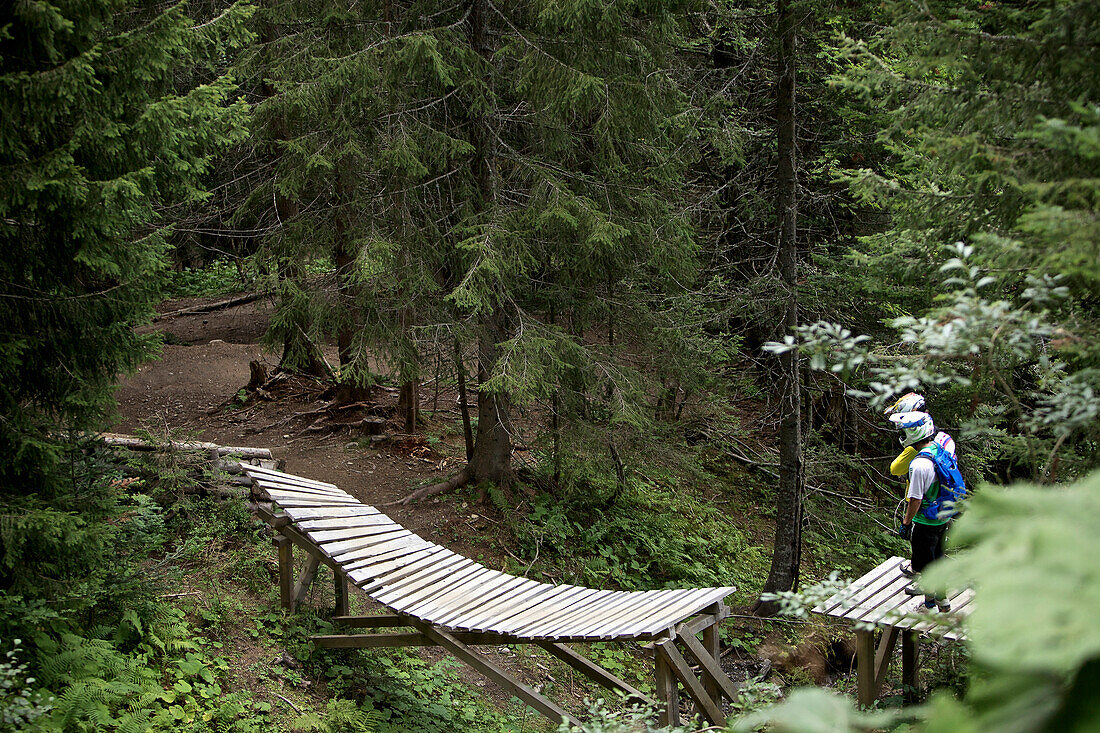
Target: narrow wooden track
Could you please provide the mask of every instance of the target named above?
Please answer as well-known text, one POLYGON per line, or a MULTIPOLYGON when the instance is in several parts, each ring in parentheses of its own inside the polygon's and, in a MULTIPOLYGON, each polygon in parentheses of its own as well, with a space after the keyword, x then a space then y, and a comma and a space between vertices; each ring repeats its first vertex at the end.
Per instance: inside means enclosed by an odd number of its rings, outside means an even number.
POLYGON ((916 610, 924 597, 907 595, 904 590, 915 582, 901 573, 901 566, 908 561, 896 556, 885 561, 813 609, 816 613, 848 621, 856 626, 857 646, 857 682, 859 703, 869 705, 873 702, 882 686, 895 644, 900 635, 902 642, 902 680, 909 690, 908 697, 915 697, 917 684, 918 636, 932 636, 953 641, 966 640, 961 626, 973 608, 973 591, 969 589, 956 590, 946 595, 951 611, 944 613, 921 613, 916 610), (881 629, 877 648, 874 640, 875 628, 881 629))
POLYGON ((251 465, 241 465, 253 486, 253 495, 261 507, 257 513, 275 528, 280 564, 280 587, 283 604, 292 610, 301 603, 320 563, 332 568, 337 578, 338 613, 347 626, 365 628, 412 628, 413 632, 316 636, 319 646, 362 647, 437 645, 505 687, 540 712, 557 721, 574 719, 548 699, 515 679, 469 647, 480 644, 535 643, 601 684, 644 699, 636 689, 565 646, 565 642, 654 641, 658 690, 665 724, 679 724, 679 686, 695 702, 695 709, 717 726, 725 722, 720 701, 736 694, 737 686, 721 671, 716 625, 730 613, 722 600, 736 590, 732 587, 630 592, 546 584, 491 569, 422 538, 332 484, 251 465), (347 582, 358 587, 393 613, 382 617, 351 617, 347 610, 347 582), (305 550, 308 558, 296 582, 293 577, 293 546, 305 550), (698 676, 673 642, 679 640, 701 671, 698 676))

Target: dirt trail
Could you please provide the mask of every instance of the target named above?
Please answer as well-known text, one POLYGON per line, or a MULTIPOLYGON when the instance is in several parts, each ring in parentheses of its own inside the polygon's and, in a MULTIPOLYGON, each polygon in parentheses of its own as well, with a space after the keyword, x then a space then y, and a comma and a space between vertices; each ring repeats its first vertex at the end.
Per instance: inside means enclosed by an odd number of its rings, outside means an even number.
MULTIPOLYGON (((301 435, 308 422, 293 417, 317 408, 322 404, 306 395, 269 402, 258 401, 243 407, 232 404, 234 397, 249 381, 249 361, 260 360, 271 373, 277 362, 277 355, 265 353, 256 342, 233 343, 225 339, 252 338, 266 330, 268 314, 260 302, 219 312, 180 317, 156 325, 170 342, 187 341, 195 345, 165 344, 159 359, 143 364, 135 374, 123 380, 117 392, 120 419, 114 429, 127 434, 144 429, 154 434, 193 438, 229 445, 241 445, 271 448, 289 472, 337 484, 365 502, 378 505, 401 498, 418 485, 443 479, 461 466, 441 455, 422 457, 404 455, 400 446, 378 450, 363 447, 354 436, 342 432, 327 436, 301 435)), ((429 537, 449 524, 448 505, 428 502, 412 507, 389 507, 389 514, 415 531, 427 530, 429 537)), ((167 311, 202 302, 198 298, 166 303, 161 309, 167 311)), ((334 362, 336 353, 327 349, 326 357, 334 362)), ((395 398, 384 392, 380 400, 395 398)))

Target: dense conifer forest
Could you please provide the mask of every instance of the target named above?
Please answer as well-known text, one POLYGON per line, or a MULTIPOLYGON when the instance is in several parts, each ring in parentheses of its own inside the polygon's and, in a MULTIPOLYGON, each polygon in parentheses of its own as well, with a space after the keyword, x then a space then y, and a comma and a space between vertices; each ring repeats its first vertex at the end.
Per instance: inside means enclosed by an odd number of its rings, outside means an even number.
POLYGON ((372 732, 631 731, 1090 731, 1100 726, 1100 538, 1100 223, 1100 4, 1089 0, 887 0, 883 2, 676 0, 14 0, 0 6, 0 655, 0 731, 372 732), (275 468, 307 478, 296 491, 342 490, 414 532, 540 596, 533 583, 615 591, 729 588, 716 631, 682 631, 716 654, 686 661, 701 688, 667 670, 680 652, 661 636, 579 642, 575 647, 649 703, 603 690, 563 650, 500 635, 472 665, 441 625, 417 626, 371 648, 332 648, 321 641, 387 609, 346 583, 338 567, 292 555, 279 495, 247 477, 275 468), (921 595, 900 616, 937 632, 892 659, 887 627, 872 669, 874 625, 820 613, 850 581, 911 552, 906 469, 892 469, 899 444, 920 446, 949 432, 967 490, 947 531, 947 554, 919 575, 921 595), (549 720, 534 698, 559 707, 575 721, 549 720), (885 414, 912 392, 922 406, 885 414))

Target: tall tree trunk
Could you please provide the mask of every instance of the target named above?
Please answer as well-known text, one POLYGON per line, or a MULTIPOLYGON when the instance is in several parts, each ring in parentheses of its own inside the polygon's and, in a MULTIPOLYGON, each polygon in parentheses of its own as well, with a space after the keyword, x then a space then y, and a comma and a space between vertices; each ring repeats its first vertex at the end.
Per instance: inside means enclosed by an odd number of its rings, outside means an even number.
POLYGON ((352 239, 349 233, 351 204, 350 198, 351 174, 347 160, 341 160, 337 165, 335 177, 336 203, 334 218, 334 255, 341 322, 337 331, 337 341, 340 369, 339 383, 336 392, 336 401, 343 403, 367 402, 371 397, 371 388, 350 377, 351 367, 354 360, 353 344, 356 331, 362 327, 362 317, 356 298, 356 286, 354 282, 354 269, 357 258, 352 239))
MULTIPOLYGON (((478 424, 467 466, 452 479, 414 491, 396 503, 405 504, 451 490, 471 481, 483 484, 480 501, 487 500, 485 484, 492 483, 505 488, 511 480, 510 398, 506 393, 492 392, 484 389, 499 360, 501 343, 507 338, 510 323, 502 303, 495 302, 482 309, 478 323, 478 424)), ((476 209, 489 237, 488 221, 495 205, 495 155, 490 115, 482 105, 470 120, 473 149, 471 168, 478 190, 476 209)), ((468 0, 467 37, 470 46, 485 62, 485 91, 489 95, 492 82, 492 56, 487 25, 489 18, 487 0, 468 0)))
POLYGON ((464 442, 466 459, 468 464, 472 457, 474 441, 467 397, 466 372, 460 341, 456 335, 454 339, 454 360, 459 397, 460 410, 463 426, 464 442))
MULTIPOLYGON (((283 332, 283 349, 278 367, 320 377, 329 376, 323 359, 308 336, 310 324, 296 320, 283 332)), ((275 213, 279 229, 298 214, 298 202, 278 191, 277 180, 273 180, 275 213)), ((283 256, 276 259, 276 276, 280 282, 300 283, 302 279, 301 269, 294 256, 283 256)), ((289 131, 284 117, 280 113, 273 116, 269 132, 272 143, 272 169, 277 168, 280 156, 276 142, 289 139, 289 131)), ((272 48, 280 31, 280 26, 265 20, 261 25, 260 34, 261 45, 266 49, 272 48)), ((265 78, 260 92, 265 99, 274 98, 276 91, 270 80, 265 78)), ((277 305, 279 309, 294 309, 291 297, 283 292, 277 305)), ((273 8, 275 3, 269 2, 266 7, 273 8)), ((279 232, 274 236, 278 237, 283 235, 279 232)), ((271 68, 270 62, 266 65, 271 68)))
MULTIPOLYGON (((494 303, 481 317, 478 345, 478 373, 479 381, 478 404, 478 425, 470 467, 473 480, 481 483, 490 482, 503 486, 510 481, 510 400, 507 394, 485 391, 483 386, 495 369, 500 353, 499 344, 506 339, 508 321, 501 303, 494 303)), ((473 120, 474 151, 472 164, 479 191, 479 206, 483 214, 491 212, 495 202, 495 154, 490 116, 483 110, 473 120)), ((468 23, 468 38, 471 46, 483 59, 488 69, 492 61, 492 52, 489 44, 487 0, 470 0, 470 11, 468 23)), ((486 94, 492 85, 491 71, 486 70, 486 94)))
MULTIPOLYGON (((777 165, 778 265, 785 301, 783 335, 795 333, 798 321, 797 278, 797 207, 795 83, 797 30, 788 0, 778 0, 779 66, 776 107, 778 160, 777 165)), ((802 469, 800 377, 797 349, 780 355, 781 420, 779 433, 780 462, 774 547, 770 572, 764 587, 765 593, 791 590, 798 581, 801 556, 801 537, 803 509, 803 473, 802 469)), ((771 614, 777 609, 774 601, 759 605, 758 613, 771 614)))

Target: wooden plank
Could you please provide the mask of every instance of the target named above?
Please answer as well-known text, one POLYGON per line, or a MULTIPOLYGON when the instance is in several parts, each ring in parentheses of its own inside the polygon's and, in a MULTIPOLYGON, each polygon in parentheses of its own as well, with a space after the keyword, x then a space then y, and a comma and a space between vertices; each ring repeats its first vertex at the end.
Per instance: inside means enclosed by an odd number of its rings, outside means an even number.
POLYGON ((653 701, 647 696, 625 681, 611 673, 564 644, 546 641, 536 642, 538 646, 598 684, 610 690, 623 692, 629 697, 648 705, 652 705, 653 701))
POLYGON ((561 617, 552 623, 532 629, 528 633, 553 639, 562 635, 580 636, 589 634, 590 629, 609 622, 613 618, 629 611, 632 593, 621 591, 602 591, 598 594, 588 598, 581 604, 576 605, 569 614, 561 617))
POLYGON ((610 591, 591 589, 585 589, 591 592, 577 594, 568 599, 568 605, 564 605, 565 598, 558 599, 562 602, 553 604, 553 608, 544 613, 535 612, 515 633, 526 636, 533 636, 536 630, 555 628, 559 628, 563 622, 567 622, 584 613, 591 603, 601 604, 609 597, 610 591))
POLYGON ((323 497, 338 497, 355 498, 343 490, 313 487, 256 477, 250 477, 254 487, 262 491, 275 490, 296 493, 308 494, 323 497))
POLYGON ((491 617, 495 615, 490 609, 507 607, 508 604, 529 596, 545 586, 539 582, 518 576, 505 575, 512 580, 505 587, 496 586, 486 589, 486 593, 481 594, 475 598, 477 609, 473 608, 470 603, 464 603, 458 597, 452 598, 441 596, 433 601, 445 619, 451 617, 461 617, 464 625, 487 613, 491 617))
POLYGON ((359 587, 364 588, 373 583, 380 577, 400 569, 409 564, 425 557, 446 552, 445 548, 437 546, 399 548, 372 559, 372 563, 358 568, 348 567, 349 578, 359 587))
POLYGON ((510 619, 501 621, 500 629, 518 635, 523 635, 526 628, 536 624, 545 623, 552 620, 558 615, 569 612, 571 607, 585 598, 598 592, 594 589, 577 586, 571 590, 549 599, 539 606, 532 607, 519 613, 510 619))
MULTIPOLYGON (((704 651, 715 663, 720 665, 720 645, 719 620, 720 608, 715 608, 713 614, 705 614, 696 618, 696 622, 710 620, 712 621, 702 629, 702 639, 701 643, 704 651)), ((722 685, 708 676, 704 681, 704 686, 711 697, 720 703, 723 692, 722 685)), ((681 631, 677 634, 678 638, 683 639, 687 636, 696 639, 695 633, 686 634, 681 631)), ((736 701, 734 697, 727 694, 727 698, 732 702, 736 701)), ((691 624, 680 624, 685 627, 691 624)), ((715 604, 720 607, 724 604, 715 604)))
POLYGON ((645 619, 640 623, 625 629, 620 629, 615 632, 618 636, 633 635, 646 632, 654 632, 671 627, 701 610, 723 599, 728 595, 736 591, 734 587, 714 588, 697 589, 698 595, 677 603, 664 609, 653 617, 645 619))
MULTIPOLYGON (((311 640, 318 646, 324 648, 363 648, 425 646, 435 647, 440 645, 419 631, 369 634, 333 635, 312 635, 311 640)), ((499 634, 471 632, 447 632, 468 646, 477 645, 494 645, 524 643, 524 640, 499 634)))
POLYGON ((864 630, 856 630, 857 659, 857 698, 860 705, 869 706, 873 704, 875 698, 874 681, 874 663, 875 649, 873 632, 864 630))
POLYGON ((401 545, 365 558, 346 560, 340 565, 350 574, 358 573, 356 583, 361 583, 373 577, 379 577, 393 571, 414 560, 429 554, 437 554, 445 551, 445 548, 427 543, 421 545, 406 543, 401 545))
MULTIPOLYGON (((442 613, 440 625, 477 631, 480 627, 474 623, 477 618, 485 614, 487 608, 492 608, 501 602, 506 603, 521 597, 526 597, 533 591, 538 591, 542 584, 532 580, 509 575, 509 583, 486 589, 473 598, 447 600, 445 607, 439 608, 442 613)), ((433 606, 438 604, 433 599, 433 606)))
POLYGON ((366 634, 342 635, 320 635, 312 636, 311 640, 317 646, 323 648, 348 648, 352 649, 436 646, 435 642, 416 630, 412 632, 397 632, 366 634))
POLYGON ((542 636, 547 636, 555 629, 574 623, 576 618, 586 618, 602 609, 611 607, 615 591, 597 590, 595 593, 580 595, 570 601, 555 605, 552 611, 545 614, 540 618, 535 618, 521 630, 522 634, 533 637, 542 636))
POLYGON ((386 523, 392 522, 391 518, 374 509, 373 512, 365 512, 358 516, 351 517, 320 519, 305 519, 298 522, 298 526, 304 531, 310 532, 322 530, 331 530, 357 527, 381 522, 386 523))
POLYGON ((425 541, 413 534, 411 537, 400 538, 387 542, 383 545, 378 545, 352 551, 340 556, 339 562, 347 571, 362 570, 398 559, 411 553, 426 550, 434 552, 446 550, 445 548, 425 541))
POLYGON ((570 715, 547 698, 515 679, 505 671, 486 658, 472 650, 449 633, 436 629, 429 624, 417 623, 418 629, 457 658, 500 685, 552 721, 559 724, 564 720, 575 726, 581 726, 580 721, 570 715))
POLYGON ((295 483, 307 486, 313 486, 323 488, 338 489, 338 487, 334 484, 290 474, 285 472, 252 465, 247 465, 244 470, 252 477, 263 477, 295 483))
POLYGON ((423 566, 412 572, 405 573, 388 581, 384 580, 378 582, 375 587, 368 591, 370 595, 380 602, 387 603, 382 599, 393 597, 395 593, 398 598, 407 593, 426 586, 440 582, 445 582, 446 576, 474 563, 467 558, 452 553, 452 555, 439 558, 435 556, 424 562, 423 566))
POLYGON ((283 608, 292 611, 293 607, 293 545, 290 539, 283 535, 279 535, 273 540, 277 549, 279 574, 280 603, 283 608))
POLYGON ((335 616, 331 621, 353 628, 397 628, 410 626, 410 621, 407 617, 400 614, 380 614, 376 615, 361 615, 351 616, 347 615, 335 616))
MULTIPOLYGON (((669 618, 668 609, 678 608, 682 605, 699 605, 694 601, 698 591, 691 589, 657 591, 657 595, 652 600, 648 600, 618 618, 612 623, 602 625, 593 632, 602 636, 615 637, 632 629, 641 627, 670 628, 674 623, 658 623, 658 619, 669 618)), ((682 620, 682 614, 673 614, 676 622, 682 620)))
POLYGON ((292 610, 296 610, 303 604, 307 592, 314 579, 320 564, 320 560, 314 553, 309 553, 299 575, 294 587, 293 594, 292 610))
POLYGON ((729 617, 730 613, 730 608, 723 603, 716 603, 717 611, 712 611, 706 608, 699 616, 683 622, 676 627, 677 635, 686 634, 695 635, 701 633, 706 629, 729 617))
POLYGON ((432 611, 436 611, 433 600, 459 589, 473 589, 490 579, 494 579, 501 574, 486 568, 477 563, 473 563, 448 576, 446 581, 403 596, 393 601, 382 601, 396 610, 423 618, 429 618, 434 623, 445 625, 432 611))
POLYGON ((506 595, 526 583, 525 579, 490 570, 491 576, 485 576, 473 579, 470 583, 445 589, 443 593, 431 597, 418 611, 409 609, 414 612, 430 617, 439 625, 455 628, 466 628, 465 619, 484 603, 506 595))
POLYGON ((539 606, 543 600, 557 595, 560 589, 573 586, 555 586, 543 583, 532 581, 533 585, 510 596, 502 597, 481 606, 476 613, 464 620, 468 627, 473 630, 485 630, 498 625, 522 611, 539 606))
POLYGON ((400 558, 391 562, 383 563, 381 568, 365 568, 361 571, 372 571, 376 574, 372 582, 360 585, 363 589, 373 596, 376 591, 389 584, 398 582, 413 575, 438 566, 446 567, 467 559, 436 545, 428 552, 414 558, 400 558))
POLYGON ((663 591, 630 592, 618 591, 604 591, 602 596, 588 599, 584 604, 576 606, 570 614, 561 618, 551 626, 541 628, 535 632, 552 638, 561 635, 584 635, 593 638, 600 638, 592 634, 593 630, 611 623, 625 614, 633 612, 639 604, 643 603, 647 597, 655 597, 663 591))
POLYGON ((887 568, 885 572, 881 573, 866 584, 858 586, 854 583, 850 585, 848 595, 841 603, 825 613, 835 617, 842 617, 852 609, 858 607, 868 598, 872 597, 882 589, 897 582, 899 578, 905 579, 893 568, 887 568))
POLYGON ((299 525, 311 539, 319 544, 348 539, 352 539, 363 536, 376 534, 387 531, 396 531, 405 529, 399 525, 390 521, 379 520, 351 527, 347 527, 336 529, 308 529, 299 525))
POLYGON ((864 588, 878 580, 888 573, 896 569, 902 558, 895 556, 884 561, 867 573, 851 583, 841 592, 827 599, 820 605, 814 608, 813 612, 829 615, 837 615, 833 612, 842 605, 849 605, 850 599, 847 593, 850 589, 864 588))
MULTIPOLYGON (((689 653, 696 661, 710 683, 711 687, 731 701, 735 701, 739 695, 739 686, 734 683, 721 668, 717 655, 713 654, 693 635, 678 637, 689 653)), ((704 683, 703 687, 708 698, 717 703, 721 698, 717 695, 705 691, 708 686, 704 683)))
POLYGON ((316 499, 308 498, 302 498, 296 495, 286 495, 280 493, 271 495, 271 499, 279 506, 283 508, 293 507, 312 508, 335 507, 361 507, 362 505, 357 501, 353 499, 327 498, 316 499))
POLYGON ((881 582, 876 583, 874 592, 863 594, 859 603, 845 610, 838 617, 854 621, 863 620, 868 616, 875 614, 877 610, 884 606, 894 605, 899 597, 911 598, 904 594, 904 589, 910 585, 910 580, 899 573, 893 577, 887 577, 881 582))
POLYGON ((660 706, 658 717, 658 726, 678 727, 681 723, 679 705, 679 690, 666 654, 662 647, 658 645, 655 649, 655 670, 656 692, 660 706))
POLYGON ((319 543, 317 544, 325 554, 335 559, 346 556, 353 551, 383 546, 394 541, 406 538, 414 538, 423 541, 410 531, 395 526, 393 529, 383 529, 378 532, 350 539, 319 543))
POLYGON ((691 599, 698 591, 686 589, 673 591, 657 591, 658 595, 651 599, 646 599, 633 607, 628 607, 628 612, 624 614, 619 614, 609 623, 602 624, 589 632, 601 636, 615 636, 621 631, 635 626, 639 620, 646 619, 649 626, 648 620, 667 609, 691 599))
POLYGON ((395 550, 409 548, 417 548, 440 547, 428 542, 411 532, 406 535, 385 539, 331 555, 335 561, 349 568, 352 561, 374 558, 378 558, 383 554, 395 550))
POLYGON ((684 686, 685 690, 696 703, 706 719, 715 726, 725 726, 726 719, 719 705, 711 698, 707 694, 702 684, 692 671, 672 640, 659 643, 666 656, 666 660, 674 674, 684 686))
POLYGON ((323 519, 346 518, 366 516, 378 513, 373 508, 366 506, 339 505, 325 508, 313 507, 299 507, 289 508, 283 507, 285 512, 295 521, 314 519, 323 519))

